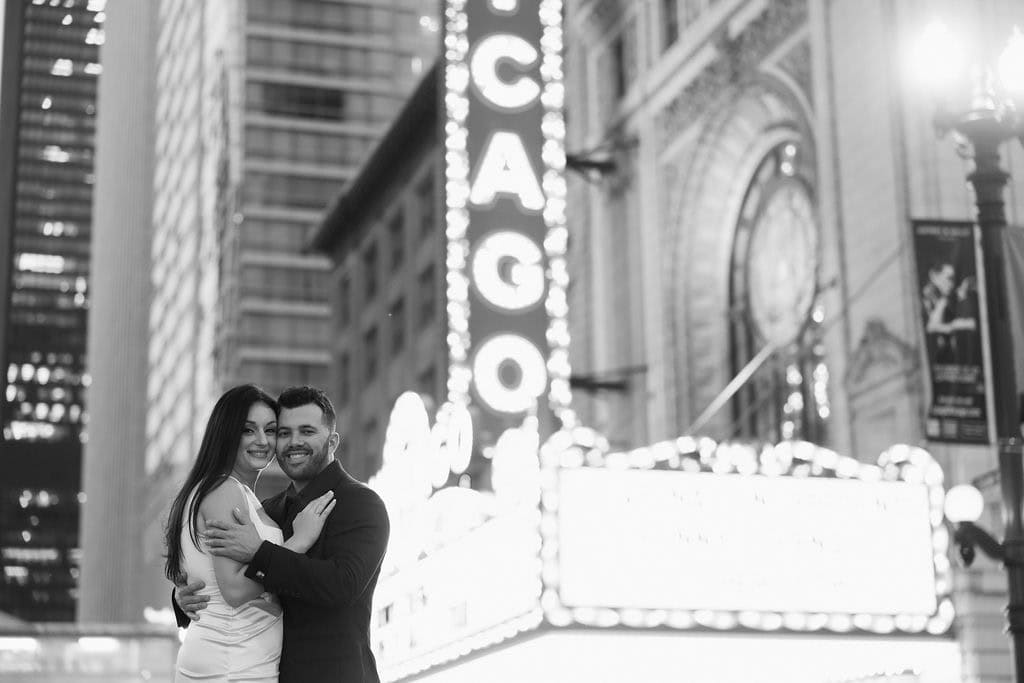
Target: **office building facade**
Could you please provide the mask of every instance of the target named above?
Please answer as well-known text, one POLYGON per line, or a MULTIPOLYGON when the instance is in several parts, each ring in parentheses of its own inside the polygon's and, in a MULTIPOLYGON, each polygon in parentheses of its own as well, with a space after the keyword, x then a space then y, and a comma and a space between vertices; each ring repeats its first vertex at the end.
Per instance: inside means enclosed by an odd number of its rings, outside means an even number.
POLYGON ((437 67, 422 80, 389 131, 343 196, 334 204, 317 231, 313 245, 333 262, 331 281, 332 326, 330 392, 334 398, 342 442, 339 453, 344 467, 354 476, 365 481, 379 470, 390 412, 400 394, 411 389, 421 395, 433 410, 445 401, 448 360, 446 334, 444 246, 441 227, 441 160, 437 152, 437 67))
MULTIPOLYGON (((147 605, 166 605, 162 568, 162 529, 167 506, 195 456, 212 405, 225 387, 253 381, 274 394, 290 384, 327 384, 330 338, 327 260, 306 250, 310 231, 337 192, 354 174, 436 52, 437 20, 434 3, 406 0, 391 3, 312 0, 208 3, 172 0, 161 3, 157 18, 153 221, 145 464, 147 483, 142 529, 147 605)), ((270 495, 288 483, 275 465, 261 477, 257 494, 270 495)))
POLYGON ((0 448, 5 473, 0 488, 0 610, 32 621, 64 621, 74 619, 79 569, 79 509, 82 499, 80 476, 82 443, 87 440, 85 394, 89 381, 86 363, 87 316, 90 298, 90 238, 97 81, 101 71, 97 53, 103 41, 103 1, 33 0, 7 3, 5 20, 2 135, 0 153, 4 160, 0 206, 5 213, 0 235, 4 265, 0 272, 0 314, 0 354, 2 398, 0 448))

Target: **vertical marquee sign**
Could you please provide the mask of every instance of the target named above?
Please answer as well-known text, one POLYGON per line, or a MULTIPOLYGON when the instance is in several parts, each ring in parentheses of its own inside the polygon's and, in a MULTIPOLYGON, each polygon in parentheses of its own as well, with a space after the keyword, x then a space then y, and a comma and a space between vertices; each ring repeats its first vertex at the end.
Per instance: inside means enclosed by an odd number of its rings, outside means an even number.
POLYGON ((565 185, 561 0, 449 0, 445 5, 444 131, 446 170, 447 297, 449 362, 448 398, 451 411, 472 413, 475 440, 480 446, 493 445, 506 429, 519 425, 527 415, 537 414, 550 431, 551 417, 571 425, 568 348, 565 185))

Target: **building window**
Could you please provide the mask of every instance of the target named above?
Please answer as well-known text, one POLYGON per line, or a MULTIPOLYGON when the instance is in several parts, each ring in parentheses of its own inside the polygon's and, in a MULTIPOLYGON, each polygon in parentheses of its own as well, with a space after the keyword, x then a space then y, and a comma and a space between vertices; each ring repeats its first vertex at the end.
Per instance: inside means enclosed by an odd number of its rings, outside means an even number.
POLYGON ((395 11, 387 6, 379 7, 369 4, 325 2, 321 0, 292 0, 285 2, 278 0, 250 0, 245 4, 250 20, 278 26, 284 25, 299 28, 335 31, 363 36, 369 33, 390 33, 394 20, 395 11))
POLYGON ((400 211, 393 216, 389 224, 389 232, 391 251, 391 266, 392 272, 396 270, 404 263, 405 248, 404 214, 400 211))
POLYGON ((248 157, 277 161, 292 161, 302 163, 330 164, 348 166, 358 166, 365 159, 372 147, 373 137, 361 137, 351 133, 341 133, 313 131, 298 131, 261 125, 249 125, 245 131, 245 149, 248 157))
POLYGON ((436 400, 436 394, 437 374, 435 365, 431 365, 417 375, 416 382, 417 392, 423 395, 428 396, 436 400))
POLYGON ((434 319, 436 312, 435 270, 433 265, 430 265, 421 272, 418 279, 418 287, 420 294, 420 307, 419 324, 421 328, 430 324, 434 319))
POLYGON ((322 210, 338 192, 340 185, 338 180, 328 178, 249 172, 244 183, 242 196, 244 204, 266 206, 291 206, 322 210))
POLYGON ((737 221, 730 281, 731 334, 729 343, 734 376, 769 343, 777 350, 754 373, 733 398, 733 425, 721 438, 767 439, 773 441, 796 439, 825 443, 829 413, 829 371, 825 361, 822 324, 825 313, 818 291, 819 232, 813 197, 813 162, 796 141, 779 144, 762 161, 749 184, 737 221))
POLYGON ((301 316, 289 316, 285 318, 277 314, 266 314, 255 312, 245 312, 240 315, 238 330, 238 341, 243 344, 258 346, 275 346, 292 348, 301 347, 307 348, 319 346, 328 336, 329 320, 325 317, 301 316))
POLYGON ((269 115, 330 121, 371 122, 391 117, 401 101, 396 95, 355 90, 264 82, 249 81, 246 91, 246 101, 248 110, 269 115))
POLYGON ((281 83, 261 82, 250 82, 247 86, 247 104, 249 109, 271 115, 287 116, 304 118, 338 120, 345 119, 347 110, 347 93, 335 88, 325 88, 281 83))
POLYGON ((689 26, 697 20, 703 11, 708 0, 681 0, 683 12, 681 19, 684 26, 689 26))
POLYGON ((420 232, 420 236, 424 238, 430 235, 434 231, 436 205, 434 176, 431 172, 418 186, 416 192, 416 198, 418 210, 420 232))
POLYGON ((391 307, 388 314, 390 327, 391 351, 392 356, 399 354, 403 349, 405 345, 405 323, 404 300, 399 298, 391 307))
POLYGON ((315 383, 321 380, 327 370, 324 365, 292 362, 254 361, 243 361, 239 367, 239 376, 258 383, 273 392, 291 385, 299 385, 315 383))
POLYGON ((241 249, 246 249, 272 252, 289 253, 298 253, 305 242, 305 236, 309 226, 305 223, 293 221, 267 220, 247 217, 240 226, 239 232, 241 249))
POLYGON ((376 244, 372 244, 363 252, 364 284, 364 293, 366 301, 372 299, 376 294, 378 290, 378 253, 376 244))
POLYGON ((350 358, 347 352, 340 355, 338 362, 338 401, 340 406, 347 405, 351 392, 351 375, 350 358))
POLYGON ((321 302, 326 303, 328 294, 327 283, 327 274, 318 270, 307 270, 284 266, 278 266, 246 264, 242 266, 239 286, 244 296, 277 299, 300 300, 304 302, 321 302))
POLYGON ((612 59, 613 95, 616 100, 621 99, 624 95, 627 88, 625 56, 625 41, 624 36, 621 32, 613 41, 611 47, 612 59))
POLYGON ((250 37, 247 42, 247 63, 252 66, 273 68, 334 77, 380 77, 390 79, 397 70, 403 58, 410 58, 407 54, 385 49, 380 45, 371 47, 309 43, 304 41, 285 38, 250 37))
POLYGON ((678 0, 662 0, 661 4, 662 16, 662 24, 664 28, 662 50, 670 48, 678 39, 679 35, 679 23, 678 0))
POLYGON ((351 322, 351 281, 349 275, 344 275, 340 282, 338 294, 338 319, 339 327, 345 327, 351 322))
POLYGON ((362 438, 364 451, 366 455, 368 468, 367 475, 370 475, 379 470, 382 460, 382 447, 377 420, 371 417, 362 424, 362 438))
POLYGON ((363 338, 364 354, 365 381, 368 385, 376 376, 378 371, 378 331, 375 325, 366 331, 363 338))

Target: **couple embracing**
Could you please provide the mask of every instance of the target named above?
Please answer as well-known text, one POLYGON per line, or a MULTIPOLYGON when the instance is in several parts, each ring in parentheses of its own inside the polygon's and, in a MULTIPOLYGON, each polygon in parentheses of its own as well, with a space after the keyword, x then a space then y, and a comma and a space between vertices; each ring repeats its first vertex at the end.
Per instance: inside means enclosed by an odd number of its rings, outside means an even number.
POLYGON ((388 541, 389 523, 384 504, 376 493, 347 474, 333 456, 340 442, 334 408, 325 393, 313 387, 287 388, 276 400, 252 384, 229 389, 214 406, 193 468, 171 506, 166 529, 166 576, 176 584, 172 598, 179 626, 189 626, 178 656, 175 681, 244 681, 290 683, 324 681, 375 683, 379 680, 369 638, 372 598, 388 541), (260 503, 253 492, 257 476, 275 457, 292 484, 283 492, 260 503))

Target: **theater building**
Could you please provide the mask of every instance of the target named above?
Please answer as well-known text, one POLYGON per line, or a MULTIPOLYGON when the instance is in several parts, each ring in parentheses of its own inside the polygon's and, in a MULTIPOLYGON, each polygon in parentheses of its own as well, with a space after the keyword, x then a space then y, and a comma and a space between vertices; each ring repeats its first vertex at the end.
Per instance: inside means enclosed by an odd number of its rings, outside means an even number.
MULTIPOLYGON (((1009 680, 1012 665, 1002 628, 1006 575, 985 558, 960 568, 941 508, 945 489, 971 481, 986 493, 990 529, 998 506, 994 450, 968 429, 953 433, 936 421, 922 315, 919 228, 972 222, 975 202, 953 144, 933 139, 932 104, 903 72, 904 53, 930 17, 925 8, 887 2, 732 1, 470 2, 446 2, 444 62, 421 84, 348 192, 334 203, 313 241, 334 263, 333 391, 359 403, 340 412, 348 465, 367 476, 389 504, 394 534, 375 602, 374 639, 386 680, 660 680, 911 681, 1009 680), (392 216, 417 206, 426 177, 438 178, 433 235, 388 275, 392 216), (425 292, 416 275, 429 265, 438 274, 429 306, 444 312, 407 353, 369 373, 418 313, 407 297, 425 292), (392 297, 403 298, 401 324, 389 327, 392 297), (418 382, 428 366, 445 379, 418 382)), ((954 15, 949 22, 989 31, 1012 24, 1017 9, 994 0, 977 23, 954 15)), ((1021 197, 1009 193, 1006 209, 1010 225, 1022 223, 1021 197)), ((1021 151, 1007 147, 1006 167, 1021 168, 1021 151)))

